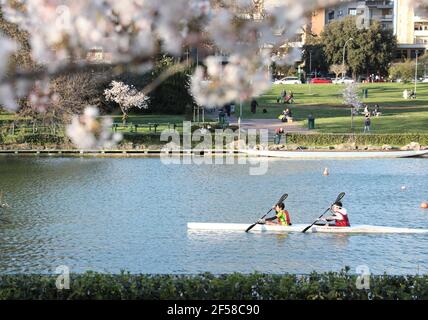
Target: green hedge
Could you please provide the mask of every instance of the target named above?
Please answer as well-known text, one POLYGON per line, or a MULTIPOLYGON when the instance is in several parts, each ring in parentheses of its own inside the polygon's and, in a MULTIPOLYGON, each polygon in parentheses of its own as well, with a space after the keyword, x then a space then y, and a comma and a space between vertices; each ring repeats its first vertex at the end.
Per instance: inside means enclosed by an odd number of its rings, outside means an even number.
POLYGON ((318 133, 312 134, 301 134, 289 133, 287 136, 287 142, 307 146, 329 146, 348 143, 355 143, 358 145, 373 145, 380 146, 384 145, 399 146, 403 146, 416 141, 422 145, 428 145, 428 134, 417 134, 419 133, 411 134, 358 134, 354 135, 350 134, 322 134, 318 133))
POLYGON ((66 138, 62 136, 46 133, 37 133, 33 134, 28 134, 18 135, 16 138, 16 143, 21 143, 38 144, 42 145, 47 144, 61 144, 65 142, 66 138))
POLYGON ((348 269, 337 273, 314 273, 302 276, 295 275, 235 274, 215 276, 210 273, 192 276, 168 275, 134 275, 123 273, 118 275, 104 274, 89 272, 80 275, 72 274, 69 290, 58 290, 55 285, 56 275, 5 275, 0 277, 0 299, 179 299, 226 299, 230 300, 239 299, 249 300, 254 299, 346 299, 356 299, 360 300, 375 299, 402 299, 407 300, 428 299, 428 276, 391 276, 387 275, 377 276, 371 276, 369 290, 356 288, 356 276, 349 274, 348 269))

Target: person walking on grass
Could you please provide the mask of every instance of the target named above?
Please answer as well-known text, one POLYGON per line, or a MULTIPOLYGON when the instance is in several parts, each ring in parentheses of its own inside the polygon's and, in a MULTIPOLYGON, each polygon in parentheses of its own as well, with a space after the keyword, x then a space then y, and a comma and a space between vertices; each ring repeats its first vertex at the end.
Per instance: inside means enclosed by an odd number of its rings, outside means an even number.
POLYGON ((371 120, 369 115, 367 115, 365 116, 364 125, 364 133, 368 133, 370 132, 371 120))

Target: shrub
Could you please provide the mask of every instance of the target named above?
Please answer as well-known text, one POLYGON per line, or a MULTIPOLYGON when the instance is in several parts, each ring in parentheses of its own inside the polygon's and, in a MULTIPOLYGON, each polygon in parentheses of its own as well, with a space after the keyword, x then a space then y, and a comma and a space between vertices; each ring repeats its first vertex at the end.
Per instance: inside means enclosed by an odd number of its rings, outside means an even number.
POLYGON ((184 275, 135 275, 127 273, 115 274, 102 274, 91 272, 80 274, 71 274, 70 290, 57 290, 55 286, 56 275, 5 275, 0 277, 0 299, 153 299, 175 299, 179 300, 196 299, 254 300, 303 299, 356 300, 379 299, 400 299, 407 300, 428 299, 428 276, 406 276, 372 275, 370 279, 370 289, 357 289, 356 284, 356 275, 350 275, 346 269, 338 273, 333 272, 325 273, 312 273, 308 275, 299 275, 243 274, 236 273, 232 274, 215 276, 209 273, 190 276, 184 275))
POLYGON ((59 144, 64 143, 66 139, 62 136, 46 133, 36 133, 34 134, 28 134, 18 135, 16 138, 16 143, 20 144, 21 143, 38 144, 42 145, 47 144, 59 144))
POLYGON ((357 145, 375 145, 380 146, 385 144, 395 146, 403 146, 415 141, 423 145, 428 145, 428 134, 420 134, 416 133, 412 134, 358 134, 354 135, 350 134, 303 134, 287 133, 287 142, 304 146, 329 146, 347 143, 354 143, 357 145))

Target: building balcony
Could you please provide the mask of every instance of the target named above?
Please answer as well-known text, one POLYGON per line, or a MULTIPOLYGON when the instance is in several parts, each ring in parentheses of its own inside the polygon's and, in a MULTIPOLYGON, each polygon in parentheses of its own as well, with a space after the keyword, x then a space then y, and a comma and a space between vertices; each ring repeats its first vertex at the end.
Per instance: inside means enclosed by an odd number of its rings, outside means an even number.
POLYGON ((381 9, 389 9, 394 7, 394 1, 390 0, 378 0, 372 1, 369 0, 365 1, 361 1, 364 3, 361 3, 369 7, 373 7, 381 9))
POLYGON ((414 36, 417 37, 428 37, 428 30, 415 30, 414 32, 414 36))
POLYGON ((415 38, 415 44, 428 44, 428 35, 424 37, 415 38))
POLYGON ((372 19, 382 21, 391 21, 392 23, 393 19, 393 15, 374 15, 373 14, 372 19))

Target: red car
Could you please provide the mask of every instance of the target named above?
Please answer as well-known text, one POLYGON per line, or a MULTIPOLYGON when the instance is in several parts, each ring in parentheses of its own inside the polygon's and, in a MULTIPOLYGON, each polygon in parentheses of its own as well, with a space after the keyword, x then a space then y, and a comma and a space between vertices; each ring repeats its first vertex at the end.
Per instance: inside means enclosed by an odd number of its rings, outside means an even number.
POLYGON ((312 78, 310 82, 312 84, 327 84, 332 83, 332 80, 328 78, 312 78))

